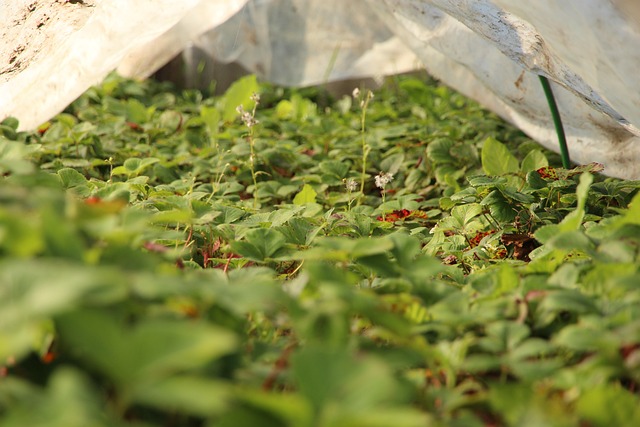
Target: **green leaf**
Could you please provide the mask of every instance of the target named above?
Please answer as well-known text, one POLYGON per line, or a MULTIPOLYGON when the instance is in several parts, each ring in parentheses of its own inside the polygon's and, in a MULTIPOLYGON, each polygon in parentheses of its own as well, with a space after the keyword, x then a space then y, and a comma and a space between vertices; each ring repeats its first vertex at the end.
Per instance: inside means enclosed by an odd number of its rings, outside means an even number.
POLYGON ((165 378, 175 373, 200 367, 214 359, 234 350, 237 342, 236 337, 228 331, 202 322, 189 322, 154 319, 147 319, 132 327, 125 324, 116 317, 94 309, 81 309, 58 317, 56 324, 62 340, 73 348, 79 356, 110 377, 120 386, 135 386, 138 382, 165 378))
POLYGON ((350 260, 382 254, 386 253, 394 247, 393 241, 387 237, 350 239, 337 237, 321 237, 316 240, 317 246, 301 253, 296 255, 299 259, 318 260, 328 260, 343 261, 350 260))
POLYGON ((558 312, 564 311, 582 314, 598 314, 600 312, 594 300, 587 296, 577 291, 571 290, 559 290, 551 293, 544 298, 540 304, 540 309, 558 312))
POLYGON ((243 317, 252 312, 272 310, 274 306, 282 304, 287 300, 282 291, 281 284, 274 280, 275 272, 271 269, 256 267, 235 270, 231 271, 227 276, 220 274, 211 277, 211 282, 218 284, 213 287, 216 293, 216 299, 220 300, 221 305, 225 305, 232 312, 243 317))
POLYGON ((42 252, 45 247, 45 241, 41 227, 39 222, 31 216, 25 216, 21 217, 6 210, 0 206, 0 251, 11 256, 20 257, 30 257, 42 252))
POLYGON ((294 110, 292 102, 288 100, 280 100, 276 106, 275 110, 276 116, 280 119, 287 119, 293 116, 294 110))
POLYGON ((538 169, 548 166, 548 161, 546 157, 541 150, 536 149, 530 151, 525 157, 522 162, 520 169, 523 173, 527 174, 538 169))
POLYGON ((125 160, 122 166, 114 168, 111 175, 127 175, 128 177, 140 175, 143 172, 149 167, 160 160, 156 158, 146 158, 142 159, 138 158, 130 158, 125 160))
POLYGON ((507 183, 507 179, 505 177, 480 175, 478 176, 468 177, 469 184, 473 187, 492 186, 490 187, 496 186, 507 183))
POLYGON ((200 376, 190 375, 180 375, 149 381, 142 381, 134 385, 131 399, 137 403, 147 405, 158 409, 191 414, 204 417, 221 413, 227 406, 232 397, 228 385, 218 381, 214 381, 200 376))
POLYGON ((486 326, 487 336, 481 340, 480 345, 483 349, 491 352, 498 353, 514 349, 522 343, 530 334, 529 328, 525 325, 519 323, 499 320, 486 326))
POLYGON ((529 186, 533 189, 541 189, 546 187, 547 183, 540 175, 537 171, 532 171, 527 173, 526 177, 526 181, 529 186))
POLYGON ((392 240, 386 237, 380 238, 360 238, 352 241, 353 245, 349 251, 353 258, 357 258, 385 253, 393 248, 394 244, 392 240))
POLYGON ((576 208, 571 212, 560 222, 559 226, 560 230, 566 231, 577 230, 582 224, 585 213, 585 206, 587 199, 590 186, 593 181, 593 175, 585 171, 580 177, 580 181, 576 189, 577 200, 578 202, 576 208))
POLYGON ((499 189, 505 197, 511 200, 525 204, 529 204, 534 202, 535 198, 531 195, 518 191, 514 188, 506 186, 499 189))
POLYGON ((564 409, 545 399, 544 392, 537 392, 530 384, 522 383, 516 383, 514 384, 492 384, 489 393, 489 401, 492 409, 503 416, 507 426, 515 426, 530 427, 539 426, 558 426, 573 425, 574 423, 564 409))
POLYGON ((88 267, 60 259, 35 259, 19 260, 14 258, 0 260, 0 322, 3 326, 0 330, 0 359, 4 360, 8 357, 20 358, 24 353, 35 345, 39 348, 42 342, 42 336, 47 324, 45 320, 65 311, 92 301, 96 302, 124 295, 123 290, 124 278, 114 270, 95 266, 88 267))
POLYGON ((245 216, 246 211, 231 206, 219 205, 214 205, 213 208, 221 214, 215 217, 215 222, 223 224, 230 224, 235 222, 245 216))
POLYGON ((576 230, 572 231, 562 232, 554 234, 553 238, 546 243, 551 247, 568 251, 572 251, 576 250, 592 256, 596 254, 595 250, 596 248, 593 242, 581 231, 576 230))
POLYGON ((9 140, 2 136, 0 136, 0 172, 9 172, 17 174, 27 174, 32 173, 35 169, 34 164, 24 158, 29 154, 34 151, 34 147, 29 147, 22 143, 9 140))
POLYGON ((343 161, 337 160, 325 160, 319 164, 319 168, 323 175, 322 179, 325 184, 332 185, 343 185, 343 179, 346 178, 350 168, 349 164, 343 161))
POLYGON ((192 222, 193 216, 193 212, 189 210, 171 209, 172 210, 163 211, 155 213, 150 219, 152 223, 161 224, 187 224, 192 222))
POLYGON ((316 412, 316 419, 326 420, 327 425, 352 425, 381 427, 389 425, 403 427, 427 425, 425 416, 407 407, 395 404, 405 395, 405 391, 397 382, 389 366, 381 361, 366 356, 356 359, 344 349, 333 350, 315 346, 302 348, 292 356, 292 373, 299 390, 309 400, 316 412))
POLYGON ((483 170, 489 175, 502 175, 519 172, 518 161, 505 145, 493 138, 487 138, 483 144, 481 155, 483 170))
POLYGON ((295 217, 303 208, 299 207, 293 207, 295 208, 283 209, 278 209, 273 211, 268 215, 269 221, 273 227, 277 227, 286 223, 295 217))
POLYGON ((299 95, 301 94, 294 93, 291 96, 290 100, 282 100, 276 105, 275 110, 276 117, 279 119, 292 119, 298 121, 304 121, 309 117, 316 116, 317 105, 310 100, 299 95))
POLYGON ((227 90, 220 101, 222 108, 222 119, 226 122, 234 120, 238 114, 236 110, 238 106, 242 105, 246 111, 251 111, 254 103, 250 100, 251 94, 260 92, 256 77, 255 75, 248 75, 235 81, 227 90))
POLYGON ((313 409, 308 400, 298 394, 290 393, 269 393, 244 386, 238 390, 236 398, 237 406, 227 412, 215 423, 216 427, 249 427, 254 426, 275 427, 290 426, 311 427, 313 423, 313 409))
POLYGON ((620 228, 627 224, 632 224, 636 225, 640 224, 640 192, 633 197, 633 198, 626 209, 621 212, 622 215, 612 218, 611 228, 620 228))
POLYGON ((394 233, 389 236, 394 245, 391 252, 400 266, 409 269, 414 266, 414 262, 420 253, 420 242, 417 238, 401 233, 394 233))
POLYGON ((164 130, 169 133, 174 133, 178 131, 182 125, 183 117, 181 113, 176 111, 168 110, 170 111, 163 111, 160 115, 158 119, 158 126, 164 130))
POLYGON ((3 412, 1 423, 3 427, 41 426, 54 427, 108 427, 120 424, 109 412, 104 410, 102 398, 86 375, 73 368, 63 366, 53 371, 49 379, 45 390, 39 393, 32 393, 13 402, 3 412))
POLYGON ((504 264, 499 267, 498 272, 496 275, 497 282, 496 285, 496 292, 499 294, 507 293, 519 287, 520 278, 515 270, 510 264, 504 264))
POLYGON ((305 246, 311 244, 311 243, 320 230, 320 227, 317 227, 308 220, 303 218, 291 218, 288 222, 288 226, 284 226, 277 228, 281 233, 286 236, 288 242, 296 245, 305 246))
POLYGON ((65 189, 66 188, 72 188, 80 186, 86 186, 88 182, 84 176, 74 169, 68 168, 62 168, 57 173, 65 189))
POLYGON ((573 350, 589 352, 593 352, 597 351, 613 355, 618 352, 619 347, 623 343, 610 332, 605 330, 592 328, 586 325, 572 325, 564 328, 555 336, 553 340, 556 344, 573 350))
POLYGON ((611 384, 597 386, 584 391, 578 400, 576 410, 581 416, 594 426, 600 427, 613 426, 632 426, 640 424, 640 401, 636 395, 620 387, 622 386, 611 384))
POLYGON ((482 205, 477 203, 472 203, 453 207, 451 211, 451 216, 445 218, 439 222, 438 229, 443 230, 450 230, 469 231, 470 225, 478 215, 482 213, 484 209, 482 205))
POLYGON ((276 257, 286 243, 287 239, 282 233, 272 229, 260 228, 251 230, 245 235, 245 241, 240 241, 232 242, 231 246, 233 250, 242 256, 253 261, 260 262, 264 262, 271 258, 276 257))
POLYGON ((83 237, 75 225, 65 218, 59 213, 50 208, 42 211, 42 232, 45 242, 45 251, 48 255, 56 257, 78 260, 82 260, 85 248, 83 237))
POLYGON ((152 107, 148 108, 135 98, 131 98, 127 100, 126 111, 127 120, 131 122, 139 124, 143 124, 148 122, 151 114, 155 108, 152 107))
POLYGON ((397 174, 399 170, 400 170, 405 159, 404 153, 396 153, 387 157, 382 161, 380 165, 380 169, 392 174, 397 174))
POLYGON ((551 224, 540 227, 534 234, 534 236, 540 243, 546 243, 559 234, 561 231, 557 224, 551 224))
POLYGON ((372 270, 376 274, 382 277, 392 277, 397 275, 397 269, 392 262, 386 255, 382 254, 360 257, 357 260, 358 265, 361 265, 372 270))
POLYGON ((450 140, 441 139, 431 142, 427 147, 427 154, 430 160, 437 164, 447 163, 451 163, 455 162, 455 158, 452 155, 450 151, 454 145, 454 142, 450 140))
POLYGON ((218 134, 219 125, 220 117, 220 113, 218 109, 214 107, 203 105, 200 109, 200 116, 205 124, 207 129, 208 134, 210 138, 215 138, 218 134))
POLYGON ((294 197, 293 202, 296 205, 302 205, 310 203, 315 203, 317 194, 315 190, 309 184, 305 184, 300 192, 294 197))
POLYGON ((492 190, 480 203, 481 205, 488 206, 492 216, 497 220, 501 222, 510 222, 514 220, 517 214, 517 210, 513 207, 502 193, 498 190, 492 190))
POLYGON ((334 350, 316 347, 303 349, 297 352, 292 361, 293 372, 302 394, 306 396, 317 410, 321 409, 328 401, 337 398, 336 394, 344 379, 353 374, 354 363, 350 355, 344 350, 334 350))
POLYGON ((0 123, 1 125, 6 126, 14 131, 17 131, 19 126, 19 121, 17 118, 13 117, 5 117, 0 123))

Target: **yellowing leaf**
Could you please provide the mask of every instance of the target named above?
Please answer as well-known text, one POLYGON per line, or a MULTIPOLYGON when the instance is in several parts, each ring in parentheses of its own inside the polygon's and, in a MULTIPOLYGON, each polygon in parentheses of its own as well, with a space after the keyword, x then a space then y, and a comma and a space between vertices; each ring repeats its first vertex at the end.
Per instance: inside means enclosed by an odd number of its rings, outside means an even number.
POLYGON ((309 184, 305 184, 302 189, 294 198, 293 203, 296 205, 302 205, 310 203, 315 203, 317 194, 316 192, 309 184))

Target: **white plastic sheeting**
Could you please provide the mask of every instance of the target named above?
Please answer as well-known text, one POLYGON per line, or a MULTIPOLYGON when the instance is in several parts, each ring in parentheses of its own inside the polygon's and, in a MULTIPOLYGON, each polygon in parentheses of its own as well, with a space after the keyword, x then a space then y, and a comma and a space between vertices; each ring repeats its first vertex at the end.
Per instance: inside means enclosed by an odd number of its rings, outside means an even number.
POLYGON ((638 21, 630 12, 638 10, 633 1, 576 0, 523 2, 516 0, 386 0, 382 2, 371 1, 380 11, 380 16, 419 56, 431 74, 483 104, 520 128, 547 148, 558 151, 557 138, 537 75, 544 75, 557 84, 553 85, 565 128, 572 160, 582 163, 596 161, 605 164, 605 173, 624 178, 640 178, 640 90, 640 81, 637 77, 640 66, 640 35, 638 21))
MULTIPOLYGON (((182 28, 179 24, 185 16, 192 16, 194 9, 206 7, 208 25, 203 31, 220 24, 235 13, 245 4, 246 0, 8 0, 0 2, 0 119, 10 115, 18 118, 23 129, 34 128, 59 112, 90 86, 97 83, 129 56, 145 49, 165 50, 165 45, 153 42, 162 39, 167 31, 177 38, 182 28)), ((146 66, 158 68, 163 63, 152 63, 146 66)), ((181 43, 189 43, 185 37, 181 43)))
POLYGON ((431 74, 478 101, 511 122, 548 148, 557 149, 557 138, 537 75, 547 76, 552 82, 567 134, 572 160, 582 163, 597 161, 605 164, 605 173, 626 178, 640 178, 640 54, 640 9, 635 0, 539 0, 532 2, 513 0, 136 0, 33 1, 13 0, 0 6, 0 35, 5 46, 0 48, 0 118, 10 114, 19 117, 23 128, 31 128, 63 109, 73 98, 117 66, 123 74, 141 77, 147 76, 185 46, 193 43, 221 61, 236 61, 269 81, 289 85, 307 85, 353 77, 376 76, 412 70, 419 60, 431 74))
POLYGON ((376 77, 410 71, 420 65, 414 53, 388 29, 373 9, 364 0, 276 0, 264 1, 254 0, 224 24, 198 37, 194 42, 196 46, 223 62, 235 61, 266 79, 277 84, 303 86, 360 77, 376 77))

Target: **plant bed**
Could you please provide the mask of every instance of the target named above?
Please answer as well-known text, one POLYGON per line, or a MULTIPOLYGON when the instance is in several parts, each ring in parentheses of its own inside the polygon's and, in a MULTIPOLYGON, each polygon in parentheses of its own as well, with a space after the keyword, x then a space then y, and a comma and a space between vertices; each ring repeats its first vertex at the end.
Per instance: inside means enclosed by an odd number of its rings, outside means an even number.
POLYGON ((217 99, 152 81, 136 82, 111 76, 35 132, 18 132, 16 120, 6 119, 0 126, 0 366, 0 426, 540 426, 603 426, 639 424, 640 298, 638 264, 640 209, 639 183, 598 176, 603 167, 595 163, 568 170, 559 167, 560 159, 479 106, 439 84, 406 77, 392 79, 374 96, 364 89, 336 100, 319 88, 292 90, 258 84, 254 77, 243 78, 217 99))

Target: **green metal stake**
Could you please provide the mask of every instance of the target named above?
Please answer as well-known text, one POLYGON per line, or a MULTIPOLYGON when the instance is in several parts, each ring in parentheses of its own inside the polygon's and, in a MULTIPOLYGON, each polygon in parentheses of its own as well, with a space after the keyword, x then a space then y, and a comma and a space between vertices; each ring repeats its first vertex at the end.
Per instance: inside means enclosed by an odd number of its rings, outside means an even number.
POLYGON ((540 75, 539 78, 549 105, 558 138, 562 162, 564 168, 569 169, 571 168, 569 152, 562 122, 556 102, 551 87, 547 78, 540 75))

